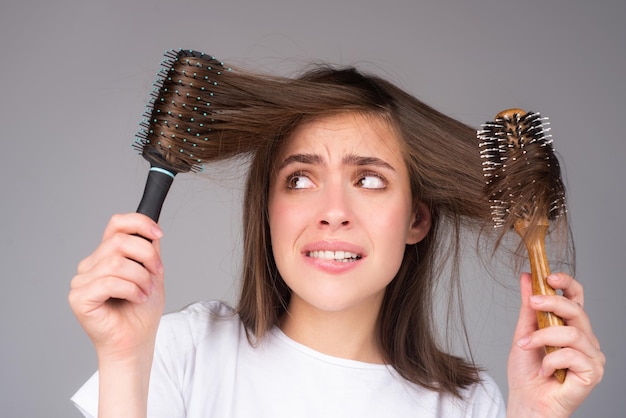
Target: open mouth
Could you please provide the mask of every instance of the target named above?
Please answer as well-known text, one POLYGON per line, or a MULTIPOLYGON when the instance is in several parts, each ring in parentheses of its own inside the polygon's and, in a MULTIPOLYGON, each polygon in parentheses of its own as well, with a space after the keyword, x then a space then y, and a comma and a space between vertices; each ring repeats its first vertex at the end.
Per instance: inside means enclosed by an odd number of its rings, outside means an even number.
POLYGON ((318 251, 311 251, 307 253, 308 257, 321 259, 328 260, 332 260, 342 262, 352 262, 358 260, 362 258, 362 256, 358 254, 346 251, 328 251, 320 250, 318 251))

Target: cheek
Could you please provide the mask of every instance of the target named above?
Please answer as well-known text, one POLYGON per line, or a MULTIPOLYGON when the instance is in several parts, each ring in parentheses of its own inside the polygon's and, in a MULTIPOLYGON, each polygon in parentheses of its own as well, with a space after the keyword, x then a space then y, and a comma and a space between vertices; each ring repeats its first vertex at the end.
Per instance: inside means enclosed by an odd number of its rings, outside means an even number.
POLYGON ((413 219, 412 212, 407 205, 401 204, 392 207, 388 206, 376 216, 370 216, 370 238, 375 244, 379 251, 384 251, 389 260, 399 261, 403 258, 406 245, 409 240, 409 232, 413 219))
POLYGON ((406 233, 413 220, 413 216, 410 201, 403 199, 385 199, 375 205, 369 205, 363 213, 364 219, 368 224, 373 226, 377 229, 388 234, 406 233))
POLYGON ((298 225, 302 223, 302 218, 305 211, 293 205, 287 204, 284 200, 278 199, 270 199, 268 207, 270 234, 274 246, 285 245, 290 236, 295 234, 298 229, 298 225))

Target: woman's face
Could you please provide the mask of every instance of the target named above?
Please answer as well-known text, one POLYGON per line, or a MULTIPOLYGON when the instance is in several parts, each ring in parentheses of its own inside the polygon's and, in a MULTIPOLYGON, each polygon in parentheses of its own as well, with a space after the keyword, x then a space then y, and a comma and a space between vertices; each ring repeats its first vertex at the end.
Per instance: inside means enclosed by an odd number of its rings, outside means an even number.
POLYGON ((402 262, 405 246, 420 241, 428 231, 429 222, 416 222, 407 170, 395 132, 379 117, 367 117, 357 113, 344 113, 304 123, 297 128, 278 156, 276 173, 271 182, 269 197, 269 220, 273 254, 280 274, 292 292, 290 309, 296 304, 324 311, 341 311, 356 308, 376 308, 380 306, 386 286, 395 276, 402 262))

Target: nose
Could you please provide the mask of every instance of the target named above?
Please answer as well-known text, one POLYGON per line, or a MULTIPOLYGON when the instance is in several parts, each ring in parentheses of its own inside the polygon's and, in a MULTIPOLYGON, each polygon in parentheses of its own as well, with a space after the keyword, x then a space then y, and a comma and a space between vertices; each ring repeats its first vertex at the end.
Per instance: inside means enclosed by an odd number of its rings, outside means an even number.
POLYGON ((320 209, 318 217, 318 224, 320 228, 328 228, 332 230, 336 229, 349 227, 352 223, 352 215, 350 199, 344 188, 338 185, 338 186, 326 189, 320 196, 320 209))

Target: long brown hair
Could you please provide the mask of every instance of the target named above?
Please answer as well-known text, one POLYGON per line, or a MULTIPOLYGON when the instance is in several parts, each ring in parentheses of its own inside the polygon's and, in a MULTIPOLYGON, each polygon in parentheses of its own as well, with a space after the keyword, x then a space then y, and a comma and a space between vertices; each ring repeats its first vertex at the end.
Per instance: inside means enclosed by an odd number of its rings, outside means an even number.
POLYGON ((402 151, 409 171, 413 201, 425 203, 431 211, 432 227, 425 239, 414 245, 407 245, 400 269, 386 290, 378 321, 379 344, 387 361, 407 380, 433 390, 460 395, 460 390, 479 381, 478 369, 472 362, 447 354, 438 342, 434 317, 434 290, 442 270, 438 251, 442 245, 442 234, 449 236, 453 283, 458 283, 458 271, 454 271, 459 259, 459 233, 467 219, 481 225, 489 216, 482 193, 484 185, 474 129, 433 109, 389 82, 375 76, 365 75, 352 68, 336 69, 322 65, 293 81, 307 92, 306 104, 295 102, 285 112, 281 124, 274 127, 272 137, 254 152, 249 170, 245 192, 243 218, 244 244, 243 280, 238 310, 241 320, 255 339, 261 338, 285 314, 291 292, 278 272, 271 249, 268 215, 268 198, 270 181, 278 150, 298 125, 311 118, 347 111, 358 112, 383 118, 399 133, 402 151))
MULTIPOLYGON (((238 311, 252 344, 261 339, 286 311, 291 293, 279 273, 272 253, 268 217, 268 195, 276 158, 282 146, 300 124, 309 120, 342 112, 355 112, 383 119, 398 137, 410 178, 412 197, 415 203, 422 202, 429 207, 432 225, 426 237, 419 243, 406 246, 403 261, 394 279, 387 287, 378 320, 378 343, 387 362, 409 381, 437 391, 460 395, 461 389, 479 380, 478 368, 470 361, 448 354, 437 331, 448 326, 452 306, 462 315, 459 268, 461 235, 467 228, 480 231, 479 236, 492 237, 492 214, 486 191, 476 130, 435 110, 386 80, 348 68, 318 67, 297 78, 280 77, 228 67, 214 57, 195 51, 178 50, 168 53, 149 108, 137 148, 164 157, 168 164, 179 171, 197 170, 204 163, 244 155, 251 157, 244 200, 243 237, 244 241, 243 278, 238 311), (445 289, 449 295, 448 316, 443 325, 435 317, 435 291, 442 283, 451 286, 445 289)), ((566 217, 564 213, 556 225, 555 243, 570 245, 562 248, 565 262, 573 255, 573 244, 566 217)), ((495 251, 502 243, 507 230, 501 227, 488 250, 495 251)), ((505 254, 515 254, 514 260, 524 260, 522 245, 505 254)))

